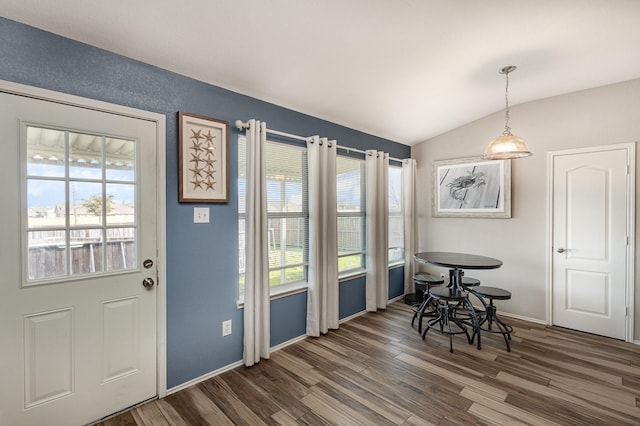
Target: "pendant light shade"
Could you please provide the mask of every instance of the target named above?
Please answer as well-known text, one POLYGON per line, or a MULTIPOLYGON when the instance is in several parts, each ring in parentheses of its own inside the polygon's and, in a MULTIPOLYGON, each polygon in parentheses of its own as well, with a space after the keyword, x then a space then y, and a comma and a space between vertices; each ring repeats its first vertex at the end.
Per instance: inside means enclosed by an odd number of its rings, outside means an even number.
POLYGON ((508 95, 509 73, 515 70, 516 66, 507 66, 498 71, 506 76, 505 103, 505 128, 502 134, 491 141, 487 147, 484 154, 483 158, 493 160, 512 159, 526 157, 532 155, 531 151, 524 140, 520 137, 512 134, 509 125, 509 108, 508 95))
POLYGON ((496 160, 501 159, 509 159, 526 157, 532 155, 525 141, 521 137, 510 134, 507 135, 503 134, 492 140, 487 147, 484 154, 484 158, 496 160))

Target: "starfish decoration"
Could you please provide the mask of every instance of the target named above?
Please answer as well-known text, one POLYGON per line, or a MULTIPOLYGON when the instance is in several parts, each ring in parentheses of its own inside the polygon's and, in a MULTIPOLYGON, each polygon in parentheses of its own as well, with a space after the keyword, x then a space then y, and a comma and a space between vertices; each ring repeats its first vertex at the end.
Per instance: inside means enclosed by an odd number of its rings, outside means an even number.
POLYGON ((205 161, 201 158, 200 157, 198 153, 193 153, 191 154, 192 158, 188 161, 190 162, 194 162, 196 166, 197 167, 199 163, 205 161))
POLYGON ((196 141, 200 141, 198 140, 204 137, 201 134, 201 130, 196 131, 192 129, 191 130, 193 134, 191 137, 192 139, 196 139, 196 141))
POLYGON ((209 143, 209 147, 214 148, 213 143, 213 139, 217 138, 216 137, 216 136, 211 134, 211 130, 208 130, 208 133, 202 137, 206 138, 205 139, 205 141, 209 143))
POLYGON ((205 182, 204 182, 207 188, 206 187, 207 191, 209 189, 214 190, 215 181, 216 180, 211 177, 208 177, 205 182))
POLYGON ((194 190, 197 188, 204 189, 202 185, 204 182, 196 177, 195 177, 193 181, 190 182, 194 185, 194 190))
POLYGON ((207 177, 208 178, 213 178, 214 175, 216 171, 215 168, 211 167, 212 168, 207 168, 203 170, 207 177))
POLYGON ((197 140, 192 141, 192 146, 189 148, 192 149, 196 152, 198 152, 204 150, 202 146, 202 143, 200 142, 196 139, 197 140))
POLYGON ((204 169, 198 167, 198 164, 196 164, 193 169, 188 169, 191 171, 192 171, 194 176, 198 176, 202 177, 202 173, 204 169))

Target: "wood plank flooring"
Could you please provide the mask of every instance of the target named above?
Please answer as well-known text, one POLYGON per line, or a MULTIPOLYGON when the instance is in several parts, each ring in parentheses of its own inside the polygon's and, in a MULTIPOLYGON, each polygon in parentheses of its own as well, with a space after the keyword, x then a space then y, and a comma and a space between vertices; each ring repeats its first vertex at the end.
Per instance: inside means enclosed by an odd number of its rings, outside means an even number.
POLYGON ((342 324, 339 329, 319 338, 309 338, 274 352, 271 357, 250 368, 240 367, 159 400, 152 401, 102 422, 100 426, 129 425, 399 425, 640 425, 640 347, 620 341, 559 328, 506 318, 514 328, 511 354, 506 351, 502 336, 483 333, 481 351, 466 343, 465 336, 454 336, 454 353, 449 352, 448 339, 437 332, 429 332, 424 342, 410 325, 411 311, 407 305, 396 301, 384 311, 364 315, 342 324))

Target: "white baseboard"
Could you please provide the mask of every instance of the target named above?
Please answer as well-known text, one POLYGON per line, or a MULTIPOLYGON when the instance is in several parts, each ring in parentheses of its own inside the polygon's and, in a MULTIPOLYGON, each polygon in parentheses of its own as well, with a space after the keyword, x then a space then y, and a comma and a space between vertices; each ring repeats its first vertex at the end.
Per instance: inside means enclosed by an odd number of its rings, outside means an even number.
MULTIPOLYGON (((170 395, 184 389, 197 384, 235 368, 243 365, 243 361, 238 361, 233 363, 184 383, 169 389, 167 389, 166 396, 170 395)), ((307 338, 307 335, 302 335, 270 348, 270 352, 274 352, 292 344, 299 342, 307 338)), ((362 311, 347 317, 346 317, 339 321, 339 325, 367 313, 366 311, 362 311)), ((389 303, 402 299, 403 295, 390 300, 389 303)))
MULTIPOLYGON (((519 315, 507 313, 505 312, 500 312, 499 315, 502 316, 509 317, 521 320, 523 320, 543 325, 545 325, 552 326, 547 321, 531 318, 519 315)), ((629 343, 640 346, 640 340, 633 340, 635 341, 629 343)))
MULTIPOLYGON (((207 380, 211 378, 238 367, 243 365, 243 361, 238 361, 206 374, 167 390, 166 394, 167 396, 194 385, 207 380)), ((302 335, 280 344, 270 348, 270 352, 274 352, 292 344, 298 342, 307 338, 307 335, 302 335)))
POLYGON ((342 324, 348 321, 363 315, 367 313, 366 311, 361 311, 352 315, 339 320, 339 324, 342 324))
POLYGON ((389 300, 388 303, 389 304, 395 302, 399 300, 403 300, 404 299, 404 295, 405 294, 401 295, 389 300))
POLYGON ((241 360, 236 362, 228 365, 196 378, 167 390, 166 394, 167 396, 192 386, 216 376, 225 372, 233 369, 244 364, 241 360))
POLYGON ((270 348, 270 352, 274 352, 290 345, 306 339, 309 336, 303 335, 296 337, 280 344, 270 348))
POLYGON ((512 318, 531 322, 543 325, 551 325, 546 322, 548 321, 528 317, 520 315, 504 312, 498 312, 498 316, 503 316, 512 318))

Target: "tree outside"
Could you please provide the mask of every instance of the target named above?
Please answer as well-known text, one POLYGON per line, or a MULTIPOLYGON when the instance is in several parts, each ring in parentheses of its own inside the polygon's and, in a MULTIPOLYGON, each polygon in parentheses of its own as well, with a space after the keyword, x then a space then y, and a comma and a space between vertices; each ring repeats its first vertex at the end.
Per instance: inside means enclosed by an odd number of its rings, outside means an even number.
MULTIPOLYGON (((102 211, 103 201, 102 196, 93 194, 88 198, 83 200, 83 207, 90 213, 96 216, 102 216, 102 211)), ((113 203, 115 202, 113 201, 114 195, 107 195, 106 203, 106 213, 112 212, 114 208, 113 203)))

